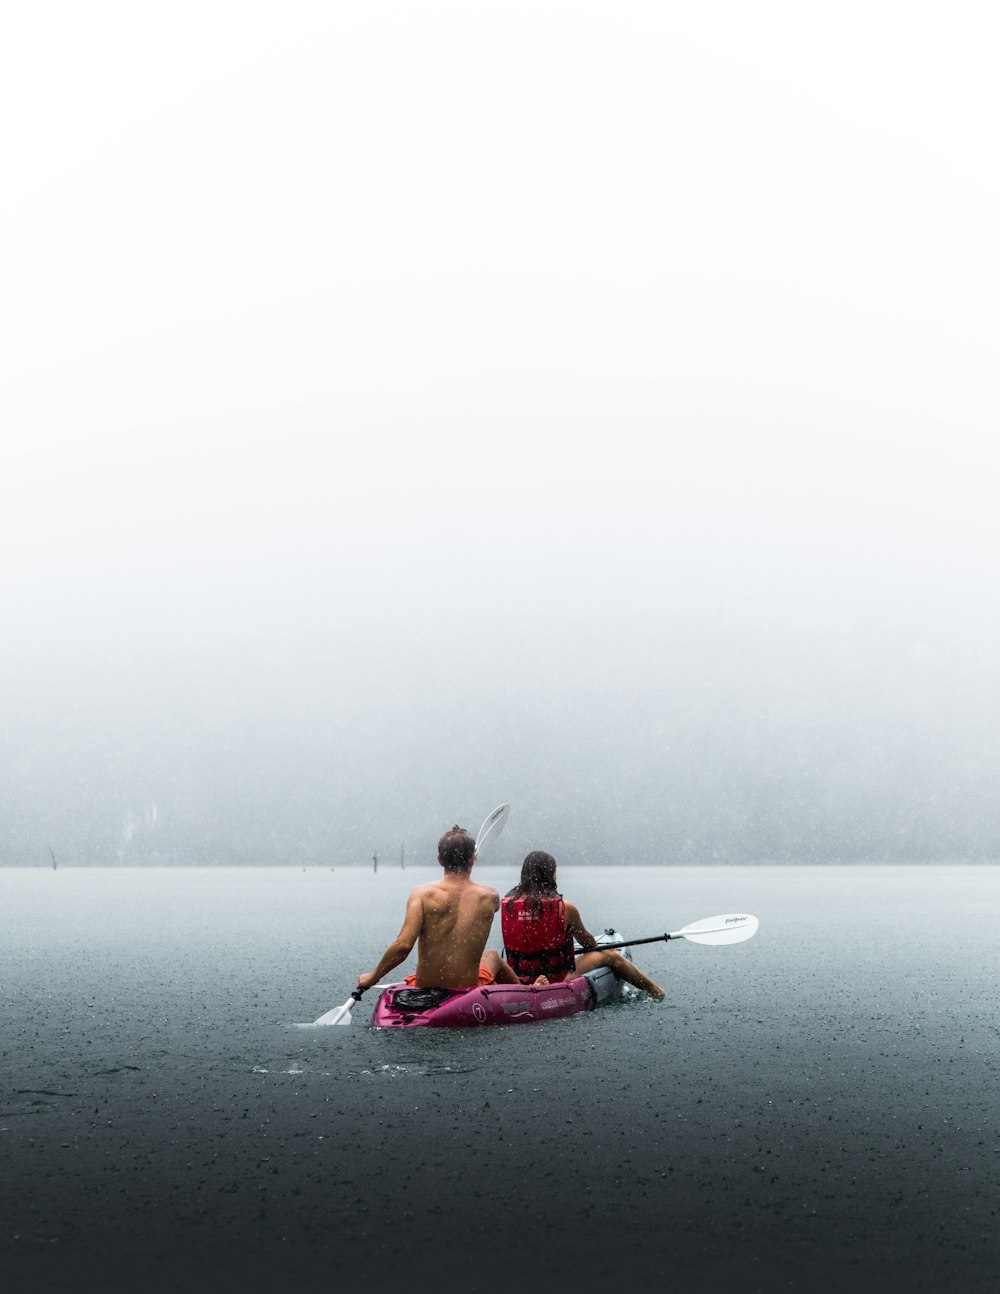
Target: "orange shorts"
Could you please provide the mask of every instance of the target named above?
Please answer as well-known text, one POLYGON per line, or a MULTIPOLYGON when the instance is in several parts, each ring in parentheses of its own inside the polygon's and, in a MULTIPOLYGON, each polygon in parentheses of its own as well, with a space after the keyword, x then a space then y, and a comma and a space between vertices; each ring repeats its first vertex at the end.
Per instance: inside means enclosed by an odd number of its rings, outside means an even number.
MULTIPOLYGON (((495 983, 494 977, 485 964, 481 963, 479 967, 477 987, 492 985, 495 983)), ((415 985, 416 979, 415 973, 405 976, 405 983, 410 986, 415 985)))

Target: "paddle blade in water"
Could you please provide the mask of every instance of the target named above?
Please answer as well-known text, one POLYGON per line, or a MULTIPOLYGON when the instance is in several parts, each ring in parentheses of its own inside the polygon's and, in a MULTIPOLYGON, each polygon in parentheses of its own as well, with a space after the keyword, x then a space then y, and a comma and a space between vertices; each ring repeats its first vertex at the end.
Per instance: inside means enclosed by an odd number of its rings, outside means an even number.
POLYGON ((755 916, 747 914, 728 914, 695 922, 676 932, 672 932, 670 938, 683 938, 695 942, 717 945, 738 943, 751 938, 758 930, 759 922, 755 916))
POLYGON ((330 1010, 313 1022, 314 1026, 346 1025, 350 1026, 352 1022, 352 1009, 356 999, 350 997, 346 1003, 330 1010))

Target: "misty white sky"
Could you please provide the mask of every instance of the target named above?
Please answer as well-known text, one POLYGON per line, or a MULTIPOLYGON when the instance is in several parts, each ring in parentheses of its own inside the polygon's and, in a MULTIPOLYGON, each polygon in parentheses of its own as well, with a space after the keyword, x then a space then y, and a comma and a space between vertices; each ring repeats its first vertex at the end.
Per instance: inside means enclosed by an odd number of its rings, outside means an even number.
MULTIPOLYGON (((7 16, 1 49, 0 562, 7 706, 30 730, 158 692, 155 719, 201 715, 226 692, 229 711, 309 714, 314 694, 391 734, 399 697, 496 699, 656 679, 664 655, 748 687, 766 711, 768 687, 822 690, 807 668, 817 642, 835 640, 866 695, 882 695, 904 649, 935 656, 927 688, 992 685, 999 528, 995 481, 1000 274, 994 21, 989 5, 469 3, 30 4, 7 16)), ((135 730, 155 721, 140 705, 135 730)))

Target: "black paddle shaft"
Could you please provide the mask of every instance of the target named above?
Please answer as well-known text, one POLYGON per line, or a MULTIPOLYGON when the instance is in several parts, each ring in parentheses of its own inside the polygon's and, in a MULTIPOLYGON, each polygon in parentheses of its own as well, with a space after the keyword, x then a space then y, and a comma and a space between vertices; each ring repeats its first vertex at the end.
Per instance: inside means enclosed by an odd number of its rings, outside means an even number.
POLYGON ((590 948, 581 948, 578 955, 588 952, 609 950, 635 946, 657 942, 669 941, 672 937, 669 933, 640 939, 628 940, 616 943, 600 944, 590 948))

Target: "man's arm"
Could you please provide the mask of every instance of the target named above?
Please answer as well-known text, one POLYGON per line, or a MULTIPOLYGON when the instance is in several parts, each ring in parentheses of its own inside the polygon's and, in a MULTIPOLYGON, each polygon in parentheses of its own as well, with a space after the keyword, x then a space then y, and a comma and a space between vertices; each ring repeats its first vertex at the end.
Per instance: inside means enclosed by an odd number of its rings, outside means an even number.
POLYGON ((398 936, 386 949, 373 972, 359 976, 358 987, 363 990, 370 988, 380 980, 386 973, 402 963, 410 953, 421 931, 423 919, 422 898, 416 889, 409 895, 404 923, 398 936))
POLYGON ((597 947, 597 942, 594 936, 584 926, 578 910, 573 904, 565 903, 566 919, 566 928, 576 939, 584 950, 591 950, 597 947))

